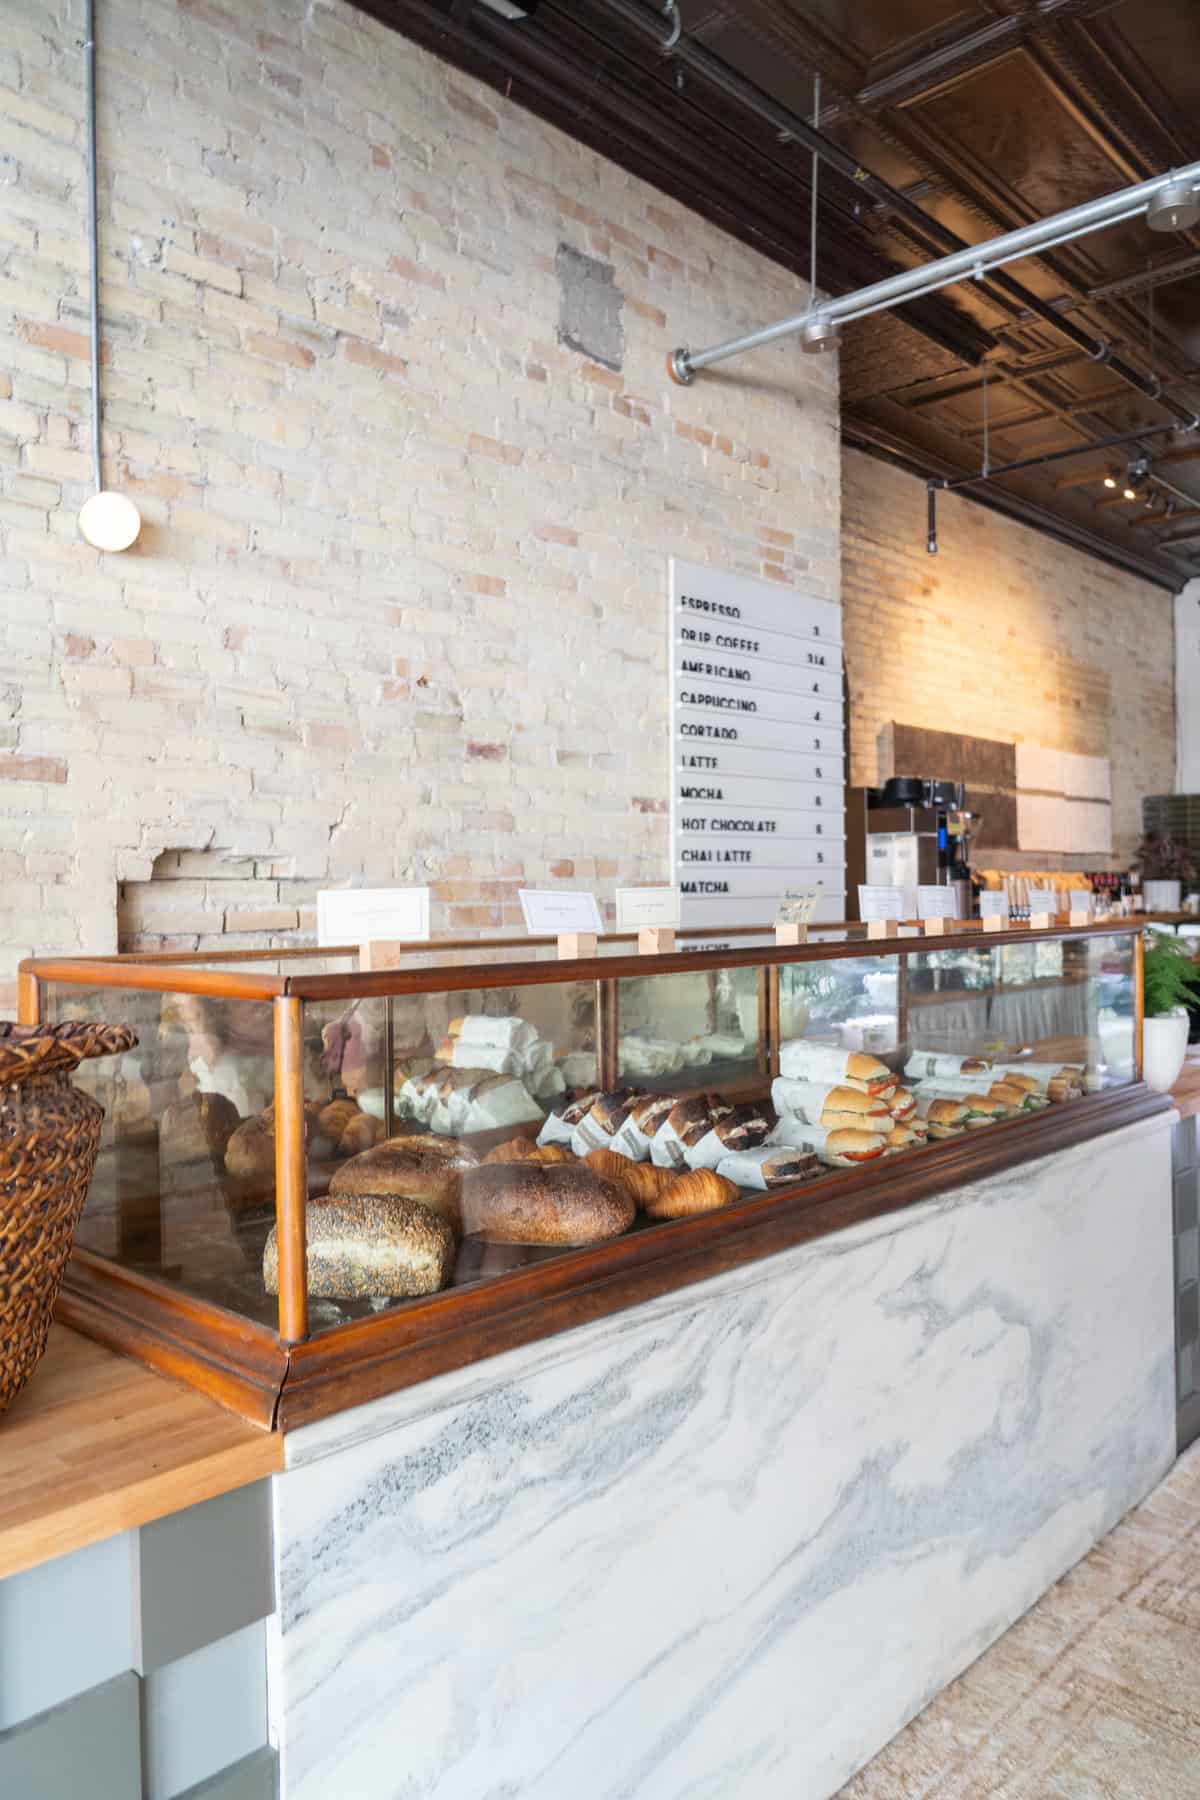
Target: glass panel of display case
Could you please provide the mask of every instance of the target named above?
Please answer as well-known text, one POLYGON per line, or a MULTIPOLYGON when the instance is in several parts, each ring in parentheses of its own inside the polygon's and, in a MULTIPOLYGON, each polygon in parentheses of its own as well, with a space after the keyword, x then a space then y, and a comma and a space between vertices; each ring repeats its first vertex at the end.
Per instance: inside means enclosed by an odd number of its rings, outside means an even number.
POLYGON ((271 1115, 274 1081, 273 1009, 270 1003, 131 989, 86 989, 51 983, 43 990, 43 1016, 48 1024, 75 1019, 129 1023, 138 1033, 138 1046, 121 1056, 81 1063, 74 1080, 106 1108, 95 1179, 75 1238, 78 1246, 275 1328, 277 1304, 264 1293, 261 1275, 262 1246, 274 1210, 274 1148, 271 1115))
POLYGON ((745 1085, 765 1068, 762 1058, 763 1016, 763 970, 749 965, 677 974, 629 977, 618 982, 618 1081, 656 1093, 745 1085))
POLYGON ((1130 933, 1020 943, 993 949, 954 949, 914 952, 907 960, 906 1015, 910 1074, 918 1062, 929 1078, 979 1078, 989 1070, 1003 1078, 1025 1071, 1045 1087, 1048 1101, 1123 1084, 1133 1079, 1135 1031, 1135 947, 1130 933))
POLYGON ((884 1058, 898 1049, 898 1001, 901 959, 895 955, 874 955, 783 965, 779 980, 779 1024, 781 1072, 787 1073, 788 1045, 800 1039, 848 1052, 868 1052, 884 1058))

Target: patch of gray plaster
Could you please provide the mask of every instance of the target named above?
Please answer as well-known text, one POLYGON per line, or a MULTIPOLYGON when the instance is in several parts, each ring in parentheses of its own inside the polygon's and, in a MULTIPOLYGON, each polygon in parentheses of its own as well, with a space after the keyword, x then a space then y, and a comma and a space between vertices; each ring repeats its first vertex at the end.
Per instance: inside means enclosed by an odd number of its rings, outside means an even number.
POLYGON ((622 314, 624 296, 616 284, 614 266, 576 250, 562 242, 557 251, 556 266, 560 287, 559 343, 614 371, 622 369, 624 345, 622 314))

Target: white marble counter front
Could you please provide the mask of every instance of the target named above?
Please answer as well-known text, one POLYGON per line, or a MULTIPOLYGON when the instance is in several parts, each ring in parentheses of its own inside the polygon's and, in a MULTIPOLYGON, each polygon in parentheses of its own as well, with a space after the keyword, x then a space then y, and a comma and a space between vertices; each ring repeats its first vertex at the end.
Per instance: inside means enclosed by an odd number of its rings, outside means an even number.
POLYGON ((1149 1490, 1174 1458, 1169 1114, 310 1427, 288 1437, 288 1472, 275 1480, 280 1614, 271 1670, 283 1800, 434 1796, 444 1800, 823 1800, 1149 1490))

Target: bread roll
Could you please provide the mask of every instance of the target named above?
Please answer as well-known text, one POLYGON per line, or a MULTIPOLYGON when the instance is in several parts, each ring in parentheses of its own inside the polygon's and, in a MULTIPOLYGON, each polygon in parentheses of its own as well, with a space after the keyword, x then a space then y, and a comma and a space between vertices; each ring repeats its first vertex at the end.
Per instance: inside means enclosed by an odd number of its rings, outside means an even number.
MULTIPOLYGON (((444 1287, 452 1272, 455 1254, 455 1237, 447 1221, 423 1203, 405 1197, 364 1195, 332 1204, 311 1204, 306 1208, 308 1294, 316 1297, 346 1299, 410 1297, 431 1294, 444 1287)), ((277 1228, 272 1227, 263 1254, 263 1281, 268 1294, 279 1293, 277 1228)))
POLYGON ((721 1209, 739 1199, 739 1189, 733 1182, 709 1169, 701 1169, 677 1176, 671 1180, 645 1206, 646 1215, 657 1220, 683 1218, 721 1209))
POLYGON ((223 1093, 196 1092, 186 1098, 174 1101, 164 1109, 159 1123, 160 1149, 163 1161, 195 1161, 212 1157, 223 1158, 229 1142, 242 1121, 236 1107, 223 1093))
POLYGON ((539 1146, 529 1137, 519 1136, 493 1148, 483 1157, 483 1164, 487 1165, 534 1160, 539 1146))
POLYGON ((628 1229, 637 1214, 633 1198, 622 1185, 604 1179, 582 1164, 554 1165, 524 1162, 476 1168, 464 1177, 462 1193, 464 1231, 490 1242, 566 1247, 585 1245, 618 1236, 628 1229))
POLYGON ((345 1098, 333 1100, 320 1111, 317 1118, 317 1127, 320 1134, 337 1145, 350 1122, 360 1114, 360 1108, 356 1100, 345 1098))
POLYGON ((455 1140, 431 1134, 393 1137, 350 1159, 332 1175, 329 1192, 331 1200, 347 1195, 398 1196, 420 1200, 441 1214, 455 1230, 461 1229, 461 1185, 463 1173, 478 1166, 476 1153, 455 1140))
POLYGON ((364 1112, 358 1112, 350 1120, 339 1138, 337 1146, 339 1153, 346 1157, 353 1156, 371 1148, 383 1140, 386 1127, 381 1121, 364 1112))
POLYGON ((907 1123, 910 1118, 916 1111, 916 1098, 908 1088, 898 1087, 886 1102, 889 1111, 894 1120, 907 1123))
POLYGON ((897 1122, 885 1140, 887 1152, 894 1153, 919 1145, 924 1139, 907 1125, 897 1122))
POLYGON ((920 1101, 919 1105, 926 1122, 929 1137, 940 1140, 961 1134, 966 1128, 967 1109, 965 1103, 952 1099, 933 1099, 920 1101))

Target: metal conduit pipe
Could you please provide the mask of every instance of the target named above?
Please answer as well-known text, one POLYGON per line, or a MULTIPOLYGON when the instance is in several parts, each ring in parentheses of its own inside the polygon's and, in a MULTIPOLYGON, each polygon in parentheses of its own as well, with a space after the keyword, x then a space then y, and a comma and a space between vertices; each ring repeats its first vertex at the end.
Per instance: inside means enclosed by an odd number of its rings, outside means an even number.
MULTIPOLYGON (((826 164, 852 183, 861 194, 898 215, 951 253, 968 248, 964 240, 925 211, 916 202, 859 163, 851 153, 787 109, 694 40, 684 37, 669 53, 711 87, 737 103, 784 136, 815 152, 826 164)), ((1011 276, 993 273, 983 282, 1047 324, 1091 358, 1105 363, 1119 379, 1149 398, 1157 400, 1181 422, 1190 420, 1192 410, 1162 393, 1158 379, 1145 375, 1104 343, 1011 276)), ((649 39, 662 51, 666 47, 657 18, 638 0, 602 0, 606 8, 649 39)))

